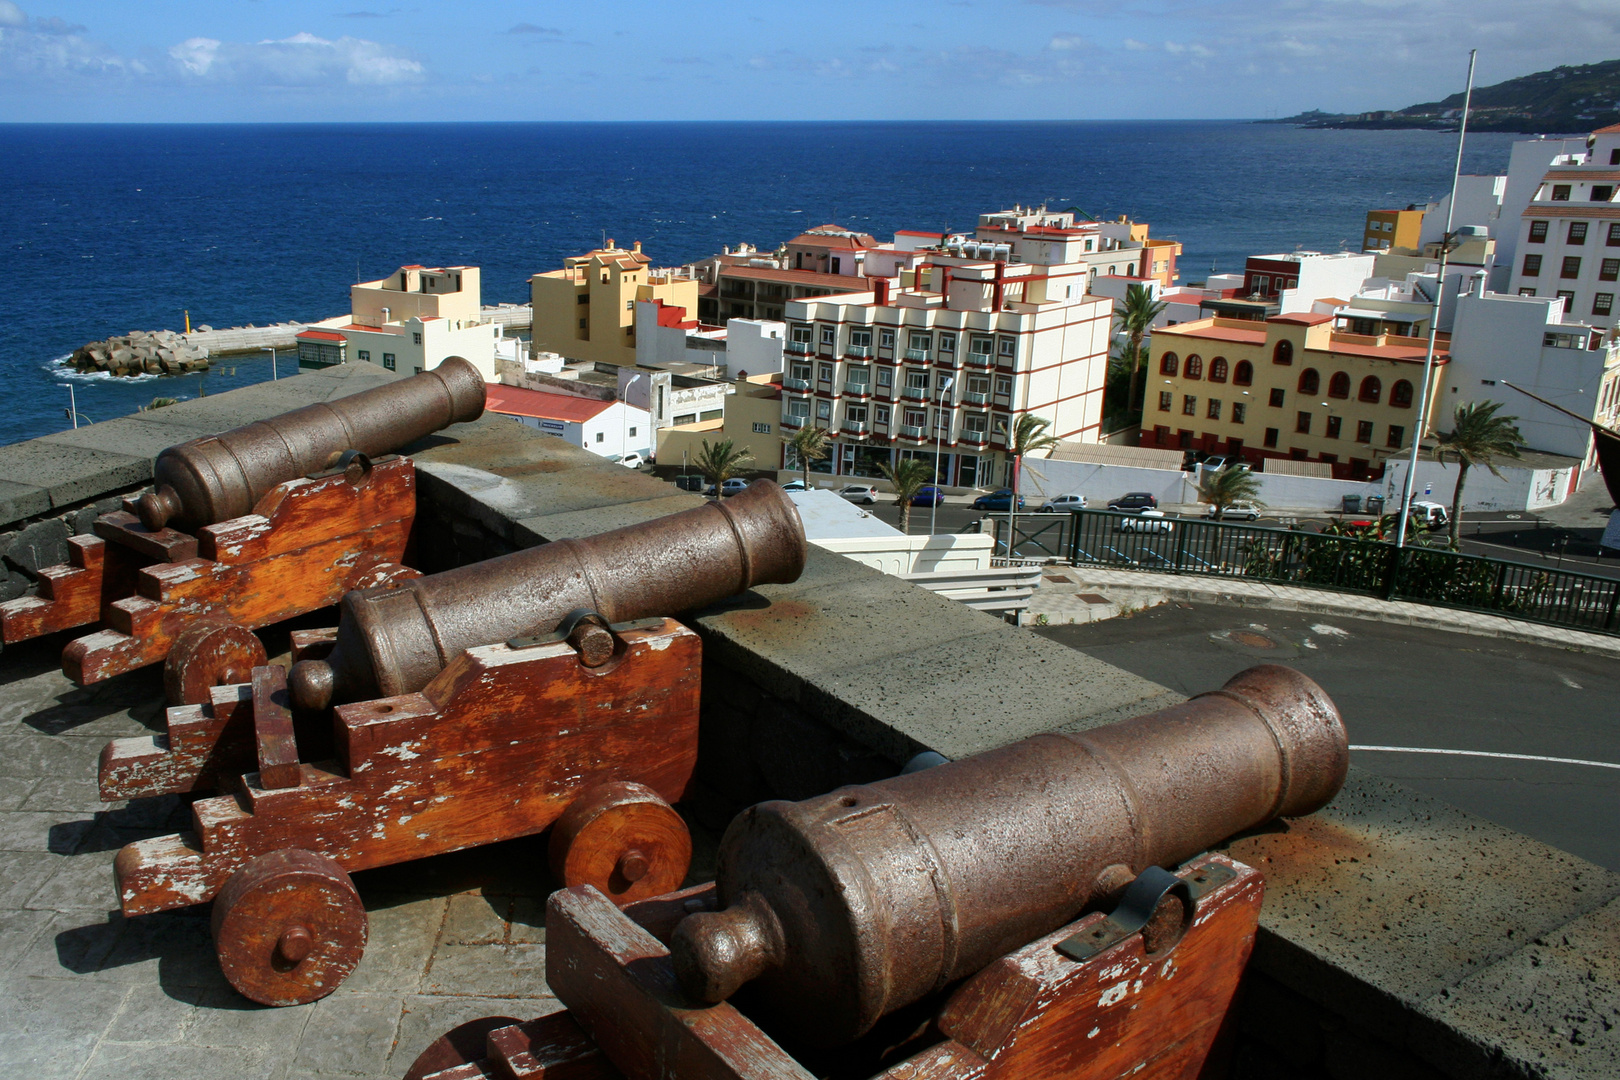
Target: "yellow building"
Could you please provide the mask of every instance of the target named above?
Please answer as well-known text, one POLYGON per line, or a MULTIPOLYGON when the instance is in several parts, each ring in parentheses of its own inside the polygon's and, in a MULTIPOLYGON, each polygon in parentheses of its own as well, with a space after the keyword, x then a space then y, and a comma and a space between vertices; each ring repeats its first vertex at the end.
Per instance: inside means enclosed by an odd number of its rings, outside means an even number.
MULTIPOLYGON (((1335 331, 1332 314, 1297 313, 1274 316, 1264 322, 1207 318, 1154 331, 1141 440, 1143 446, 1197 450, 1255 461, 1277 457, 1330 463, 1336 478, 1361 479, 1381 472, 1385 459, 1410 446, 1418 414, 1416 400, 1422 383, 1426 340, 1385 334, 1363 335, 1335 331)), ((1439 366, 1448 362, 1449 336, 1439 335, 1430 416, 1442 384, 1439 366)))
POLYGON ((1399 249, 1407 253, 1416 253, 1419 247, 1424 211, 1416 209, 1400 210, 1375 210, 1367 212, 1364 233, 1363 251, 1377 253, 1393 252, 1399 249))
POLYGON ((566 259, 564 269, 531 276, 532 336, 534 350, 556 352, 569 359, 632 366, 636 365, 635 302, 662 300, 667 306, 684 308, 686 319, 696 319, 698 282, 671 269, 650 269, 650 260, 642 254, 639 241, 628 251, 616 247, 610 239, 607 247, 566 259))
POLYGON ((736 381, 725 401, 722 419, 657 429, 656 461, 663 466, 680 465, 684 459, 688 464, 695 462, 705 440, 712 444, 730 438, 739 449, 747 449, 754 459, 746 465, 747 470, 774 470, 781 466, 783 459, 782 437, 793 432, 780 429, 782 402, 779 375, 769 374, 736 381))

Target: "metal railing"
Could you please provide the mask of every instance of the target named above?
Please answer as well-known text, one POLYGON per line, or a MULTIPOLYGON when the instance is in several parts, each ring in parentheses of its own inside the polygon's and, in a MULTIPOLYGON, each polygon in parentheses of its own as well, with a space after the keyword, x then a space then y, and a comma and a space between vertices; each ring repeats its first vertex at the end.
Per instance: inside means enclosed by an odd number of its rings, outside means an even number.
POLYGON ((919 362, 927 362, 929 358, 929 350, 922 348, 907 348, 904 353, 904 359, 908 361, 919 362))
MULTIPOLYGON (((1601 633, 1620 633, 1620 579, 1417 546, 1398 547, 1387 542, 1342 535, 1186 518, 1157 519, 1171 527, 1148 532, 1135 514, 1084 509, 1071 512, 1066 559, 1074 564, 1221 577, 1317 588, 1456 608, 1601 633)), ((1014 533, 1014 550, 1027 542, 1014 533)))
POLYGON ((869 396, 871 391, 869 383, 847 380, 844 384, 844 393, 862 396, 869 396))
POLYGON ((811 387, 810 380, 791 378, 784 378, 782 382, 784 389, 791 391, 808 391, 811 387))
POLYGON ((994 361, 991 353, 983 353, 970 351, 967 356, 967 363, 973 366, 988 367, 992 366, 994 361))
POLYGON ((788 342, 786 347, 788 352, 803 355, 811 353, 813 349, 812 343, 808 341, 802 341, 794 340, 788 342))
POLYGON ((869 358, 872 354, 872 348, 868 345, 855 345, 853 344, 847 347, 847 355, 860 358, 869 358))
POLYGON ((970 391, 966 391, 963 395, 963 399, 966 404, 980 406, 988 405, 990 400, 990 394, 970 391))
POLYGON ((898 428, 898 433, 901 438, 920 440, 925 439, 925 433, 922 426, 901 424, 898 428))

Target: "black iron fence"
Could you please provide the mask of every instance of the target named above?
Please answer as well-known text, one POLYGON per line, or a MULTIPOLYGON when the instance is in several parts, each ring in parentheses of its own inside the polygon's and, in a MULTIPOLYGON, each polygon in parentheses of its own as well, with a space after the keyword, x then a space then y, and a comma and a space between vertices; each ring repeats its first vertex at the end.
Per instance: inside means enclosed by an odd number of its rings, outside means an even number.
MULTIPOLYGON (((1023 514, 1013 519, 1013 558, 1059 557, 1069 562, 1145 571, 1203 575, 1312 587, 1472 610, 1595 632, 1620 633, 1620 579, 1464 554, 1420 545, 1399 548, 1387 542, 1332 534, 1185 518, 1155 518, 1115 512, 1086 510, 1059 515, 1023 514)), ((994 517, 998 555, 1007 556, 1007 517, 994 517)))

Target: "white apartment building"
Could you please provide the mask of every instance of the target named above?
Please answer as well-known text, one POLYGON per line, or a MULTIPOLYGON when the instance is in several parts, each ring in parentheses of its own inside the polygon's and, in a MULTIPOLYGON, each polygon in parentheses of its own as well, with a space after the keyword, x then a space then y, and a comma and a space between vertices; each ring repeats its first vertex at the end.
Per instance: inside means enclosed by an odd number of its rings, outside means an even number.
POLYGON ((651 456, 653 444, 650 417, 647 411, 618 400, 605 400, 567 394, 551 393, 498 384, 488 386, 486 410, 563 439, 571 444, 615 461, 627 453, 639 453, 645 458, 651 456))
POLYGON ((1561 298, 1566 316, 1605 329, 1613 327, 1620 313, 1614 301, 1620 290, 1620 191, 1620 124, 1592 133, 1584 153, 1565 153, 1551 160, 1522 215, 1508 292, 1519 296, 1561 298))
POLYGON ((347 360, 373 363, 408 375, 433 368, 450 356, 460 356, 472 363, 489 383, 499 381, 495 369, 495 344, 502 328, 482 318, 480 268, 467 266, 437 268, 409 265, 384 279, 351 286, 351 323, 336 328, 346 342, 347 360))
POLYGON ((839 475, 876 476, 881 465, 912 457, 930 461, 940 484, 987 487, 1008 481, 1007 436, 1019 416, 1027 412, 1051 420, 1050 435, 1074 441, 1098 441, 1110 335, 1111 302, 1086 294, 1089 265, 1067 258, 1069 245, 1085 243, 1083 231, 1067 238, 1059 226, 1038 226, 1052 231, 1019 252, 1022 262, 1007 261, 1013 251, 979 248, 979 254, 935 253, 904 278, 910 285, 891 292, 888 280, 873 280, 873 291, 790 301, 785 309, 788 336, 781 425, 787 433, 811 423, 832 433, 832 469, 839 475))

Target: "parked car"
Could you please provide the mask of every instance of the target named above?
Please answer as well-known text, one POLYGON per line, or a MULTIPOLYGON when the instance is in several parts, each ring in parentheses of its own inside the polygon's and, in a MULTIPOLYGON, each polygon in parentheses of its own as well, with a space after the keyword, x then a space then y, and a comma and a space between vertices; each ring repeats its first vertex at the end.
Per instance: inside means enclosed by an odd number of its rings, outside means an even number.
POLYGON ((1145 509, 1135 516, 1119 519, 1118 530, 1124 532, 1173 532, 1173 525, 1162 510, 1155 509, 1145 509))
POLYGON ((619 458, 618 463, 628 468, 639 468, 644 462, 643 456, 636 452, 632 452, 623 455, 619 458))
POLYGON ((1067 494, 1058 496, 1047 501, 1040 506, 1038 512, 1045 513, 1059 513, 1074 510, 1086 509, 1087 504, 1085 496, 1081 494, 1067 494))
POLYGON ((1249 463, 1236 459, 1230 459, 1220 456, 1208 457, 1197 465, 1197 470, 1204 471, 1218 472, 1230 466, 1244 472, 1252 471, 1252 467, 1249 463))
POLYGON ((808 486, 803 479, 794 479, 781 484, 782 491, 805 491, 809 490, 808 486))
POLYGON ((930 485, 919 489, 911 500, 911 505, 933 507, 943 504, 944 500, 944 494, 938 487, 930 485))
MULTIPOLYGON (((741 478, 734 477, 728 479, 722 484, 718 493, 722 496, 727 497, 734 495, 746 489, 751 481, 741 478)), ((717 494, 715 486, 711 484, 705 491, 706 495, 713 496, 717 494)))
MULTIPOLYGON (((1009 488, 1002 488, 985 495, 980 496, 973 501, 972 508, 976 510, 997 511, 1008 511, 1013 498, 1013 491, 1009 488)), ((1025 499, 1020 495, 1017 499, 1016 509, 1023 510, 1025 506, 1025 499)))
POLYGON ((1110 510, 1138 513, 1157 508, 1158 504, 1155 496, 1146 492, 1132 492, 1109 502, 1106 507, 1110 510))
POLYGON ((1211 518, 1234 519, 1242 519, 1250 521, 1256 521, 1260 515, 1260 510, 1253 503, 1238 501, 1229 504, 1223 514, 1218 515, 1216 506, 1212 504, 1206 509, 1206 516, 1211 518))
POLYGON ((1449 515, 1446 507, 1441 504, 1427 501, 1413 501, 1411 505, 1411 515, 1415 525, 1432 530, 1446 527, 1449 522, 1449 515))
POLYGON ((873 505, 881 494, 875 486, 867 484, 849 484, 840 490, 839 495, 843 498, 856 504, 873 505))

